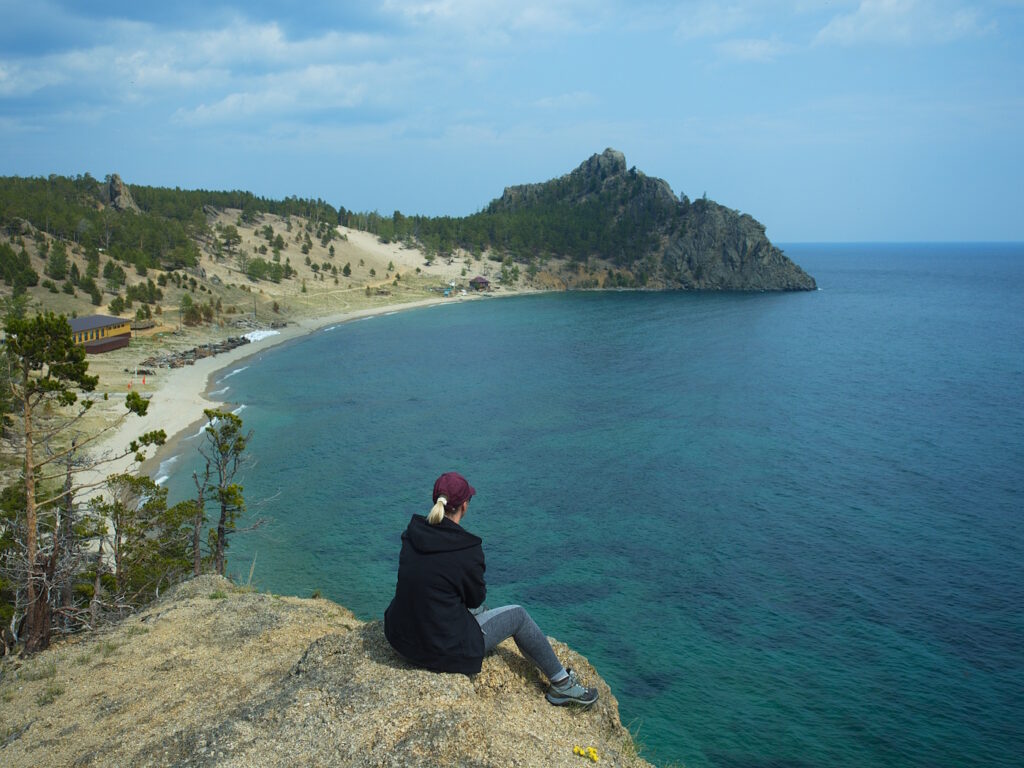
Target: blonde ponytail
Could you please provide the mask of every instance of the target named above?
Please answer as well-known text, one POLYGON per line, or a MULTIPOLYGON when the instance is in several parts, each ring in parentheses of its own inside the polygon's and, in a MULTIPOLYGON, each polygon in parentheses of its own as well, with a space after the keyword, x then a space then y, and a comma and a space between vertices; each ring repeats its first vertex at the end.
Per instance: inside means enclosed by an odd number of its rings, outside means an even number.
POLYGON ((436 525, 440 523, 444 517, 445 507, 447 500, 445 496, 439 496, 431 510, 427 518, 427 522, 432 525, 436 525))

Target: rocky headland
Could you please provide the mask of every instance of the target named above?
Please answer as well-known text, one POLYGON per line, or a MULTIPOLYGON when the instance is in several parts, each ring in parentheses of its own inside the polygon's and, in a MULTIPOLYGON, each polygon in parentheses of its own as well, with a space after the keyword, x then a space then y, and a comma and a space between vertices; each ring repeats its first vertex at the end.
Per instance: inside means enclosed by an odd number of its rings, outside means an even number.
POLYGON ((816 290, 815 280, 768 240, 764 226, 752 217, 703 197, 692 202, 685 194, 677 196, 666 181, 627 167, 624 153, 610 148, 591 157, 569 174, 547 182, 509 187, 478 216, 489 217, 530 216, 551 226, 541 233, 543 239, 557 241, 566 220, 581 229, 561 241, 577 245, 581 238, 594 241, 593 250, 617 268, 640 280, 643 288, 726 291, 793 291, 816 290))
POLYGON ((42 766, 577 766, 591 761, 574 753, 574 746, 594 747, 602 765, 641 767, 650 765, 637 755, 632 738, 621 724, 615 697, 586 659, 554 640, 556 653, 600 691, 600 701, 586 712, 547 704, 541 677, 508 640, 486 658, 480 675, 435 674, 410 667, 390 649, 379 622, 361 622, 345 609, 327 600, 274 596, 240 588, 217 576, 203 576, 181 585, 146 610, 106 629, 73 637, 27 660, 9 659, 0 667, 0 764, 13 768, 42 766))

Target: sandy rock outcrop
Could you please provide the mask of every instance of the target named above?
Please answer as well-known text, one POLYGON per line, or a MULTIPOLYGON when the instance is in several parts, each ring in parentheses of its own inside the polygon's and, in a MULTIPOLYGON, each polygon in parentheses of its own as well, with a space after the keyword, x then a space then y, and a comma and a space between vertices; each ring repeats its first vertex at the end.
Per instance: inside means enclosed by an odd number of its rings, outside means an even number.
POLYGON ((30 221, 20 217, 15 217, 6 224, 6 232, 12 236, 33 237, 37 231, 30 221))
POLYGON ((554 643, 560 657, 600 690, 601 700, 588 711, 556 708, 545 702, 541 677, 509 640, 485 660, 482 672, 475 676, 436 674, 410 667, 389 648, 379 622, 364 623, 330 601, 270 596, 240 589, 217 577, 205 576, 187 583, 150 608, 115 627, 63 643, 31 659, 7 662, 0 670, 0 764, 7 766, 438 766, 580 766, 581 758, 572 752, 576 744, 595 747, 604 765, 647 767, 635 753, 630 735, 621 725, 615 697, 586 660, 562 644, 554 643))

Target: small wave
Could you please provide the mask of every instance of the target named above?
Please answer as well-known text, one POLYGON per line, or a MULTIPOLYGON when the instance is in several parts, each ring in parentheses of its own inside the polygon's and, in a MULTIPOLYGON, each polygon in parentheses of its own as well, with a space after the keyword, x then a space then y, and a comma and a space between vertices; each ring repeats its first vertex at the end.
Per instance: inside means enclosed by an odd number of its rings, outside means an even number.
POLYGON ((210 396, 218 396, 223 394, 230 390, 230 385, 222 388, 215 391, 209 393, 210 396))
POLYGON ((171 467, 178 461, 179 457, 177 454, 162 461, 157 470, 157 476, 154 482, 158 485, 163 485, 170 477, 171 467))
POLYGON ((233 370, 227 374, 221 379, 220 378, 220 383, 231 377, 236 374, 248 369, 249 366, 243 366, 233 370))
POLYGON ((179 457, 177 454, 168 458, 161 462, 159 466, 158 472, 162 472, 169 471, 170 466, 178 461, 179 457))
POLYGON ((241 404, 234 410, 231 412, 235 415, 237 415, 248 406, 244 405, 246 404, 241 404))
POLYGON ((281 333, 276 330, 256 330, 242 335, 251 342, 256 342, 272 336, 278 335, 281 333))
POLYGON ((322 329, 322 332, 325 333, 335 330, 338 326, 336 325, 332 325, 332 326, 322 329))

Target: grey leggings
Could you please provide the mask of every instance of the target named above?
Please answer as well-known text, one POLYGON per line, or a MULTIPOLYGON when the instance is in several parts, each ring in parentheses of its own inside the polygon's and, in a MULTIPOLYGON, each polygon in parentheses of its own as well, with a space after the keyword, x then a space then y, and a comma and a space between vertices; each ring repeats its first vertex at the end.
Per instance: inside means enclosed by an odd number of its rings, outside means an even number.
POLYGON ((484 636, 485 652, 490 652, 501 642, 509 637, 513 638, 520 651, 537 666, 539 667, 549 680, 564 677, 566 673, 564 668, 555 655, 545 636, 525 609, 518 605, 509 605, 487 610, 475 615, 484 636))

